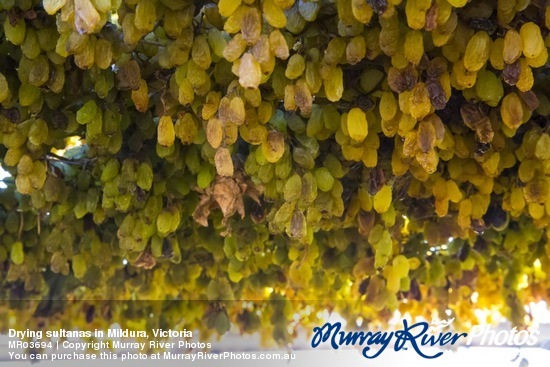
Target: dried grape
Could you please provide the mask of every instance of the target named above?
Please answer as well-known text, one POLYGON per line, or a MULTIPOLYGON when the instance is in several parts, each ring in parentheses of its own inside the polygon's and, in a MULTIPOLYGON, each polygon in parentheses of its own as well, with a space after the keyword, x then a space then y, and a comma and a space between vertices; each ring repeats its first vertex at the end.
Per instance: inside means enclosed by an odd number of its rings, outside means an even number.
POLYGON ((320 311, 328 307, 352 323, 361 319, 383 324, 396 312, 429 318, 448 309, 460 324, 478 324, 476 309, 490 307, 506 315, 517 328, 526 328, 525 304, 548 299, 550 199, 550 140, 546 124, 550 112, 547 39, 550 9, 544 1, 390 0, 223 0, 207 2, 168 0, 70 0, 18 1, 0 1, 3 42, 0 48, 0 159, 7 176, 0 191, 0 277, 6 296, 0 306, 23 328, 64 328, 69 315, 76 328, 108 328, 114 317, 123 329, 184 327, 210 337, 212 332, 261 333, 262 341, 290 345, 297 329, 319 324, 320 311), (39 308, 20 308, 14 298, 39 300, 39 308), (58 310, 50 298, 73 299, 58 310), (151 318, 161 305, 162 318, 151 318), (194 298, 207 302, 172 302, 194 298), (360 300, 358 307, 350 307, 351 300, 360 300), (101 300, 105 294, 120 301, 101 300))

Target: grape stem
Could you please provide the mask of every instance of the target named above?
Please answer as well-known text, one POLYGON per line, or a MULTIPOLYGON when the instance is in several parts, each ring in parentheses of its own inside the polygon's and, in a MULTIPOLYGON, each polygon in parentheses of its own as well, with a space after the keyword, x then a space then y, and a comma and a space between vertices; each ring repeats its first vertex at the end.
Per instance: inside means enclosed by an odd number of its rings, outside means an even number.
POLYGON ((66 164, 73 165, 79 165, 86 166, 86 165, 95 161, 95 158, 90 159, 88 158, 75 159, 71 159, 57 155, 57 154, 50 152, 45 155, 46 160, 50 160, 52 159, 66 164))
POLYGON ((162 47, 166 47, 166 44, 162 44, 162 43, 157 41, 145 39, 142 39, 138 42, 150 45, 162 47))
POLYGON ((21 241, 22 234, 24 225, 24 220, 23 211, 20 211, 20 220, 18 232, 18 240, 21 241))
POLYGON ((39 237, 41 233, 41 223, 40 216, 38 213, 36 217, 37 225, 37 233, 39 237))

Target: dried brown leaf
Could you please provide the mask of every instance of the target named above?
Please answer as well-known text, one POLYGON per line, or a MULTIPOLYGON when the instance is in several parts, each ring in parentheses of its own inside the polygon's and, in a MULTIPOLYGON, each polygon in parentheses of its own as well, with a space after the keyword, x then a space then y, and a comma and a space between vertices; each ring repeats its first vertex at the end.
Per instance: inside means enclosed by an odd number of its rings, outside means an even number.
POLYGON ((244 205, 244 197, 245 195, 251 198, 260 206, 262 205, 260 200, 261 188, 252 185, 241 171, 236 171, 232 177, 217 176, 211 186, 203 190, 198 190, 201 194, 200 201, 194 211, 193 216, 194 220, 201 225, 207 227, 208 225, 208 218, 213 208, 220 208, 224 217, 222 224, 226 225, 229 218, 237 212, 243 219, 245 214, 244 205))
POLYGON ((199 224, 205 227, 208 227, 208 218, 210 214, 211 210, 212 201, 211 194, 211 189, 207 188, 204 192, 200 199, 199 203, 195 209, 193 213, 193 219, 199 224))
POLYGON ((226 219, 236 213, 239 213, 243 219, 245 214, 244 207, 243 196, 239 186, 236 181, 230 178, 218 176, 214 185, 212 192, 213 197, 221 209, 225 219, 226 219))
POLYGON ((156 264, 156 260, 154 256, 152 254, 149 247, 146 248, 146 249, 142 251, 136 260, 134 264, 135 267, 141 267, 145 269, 152 269, 156 264))

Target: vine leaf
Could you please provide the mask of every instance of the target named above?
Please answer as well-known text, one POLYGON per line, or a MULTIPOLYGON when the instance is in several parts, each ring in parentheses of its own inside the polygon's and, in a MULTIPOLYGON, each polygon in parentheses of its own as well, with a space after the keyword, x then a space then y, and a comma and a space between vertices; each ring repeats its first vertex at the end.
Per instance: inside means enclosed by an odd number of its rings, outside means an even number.
POLYGON ((224 177, 218 175, 210 187, 206 188, 202 193, 199 203, 195 209, 193 215, 194 220, 199 224, 206 227, 208 226, 208 218, 213 208, 220 208, 224 218, 221 224, 226 225, 229 218, 237 212, 243 219, 245 215, 245 210, 243 197, 246 195, 253 199, 256 203, 260 204, 260 189, 251 185, 241 171, 237 171, 233 177, 224 177))

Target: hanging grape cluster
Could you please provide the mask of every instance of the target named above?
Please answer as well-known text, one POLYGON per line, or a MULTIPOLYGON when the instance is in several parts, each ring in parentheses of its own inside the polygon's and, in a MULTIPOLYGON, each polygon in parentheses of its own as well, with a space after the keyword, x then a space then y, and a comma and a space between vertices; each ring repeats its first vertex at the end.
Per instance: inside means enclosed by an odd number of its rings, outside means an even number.
POLYGON ((289 342, 296 328, 320 323, 318 310, 333 309, 347 318, 385 322, 397 310, 427 317, 448 312, 462 324, 476 323, 475 308, 502 312, 518 326, 529 321, 523 304, 550 298, 550 81, 548 62, 550 6, 542 0, 45 0, 0 0, 0 164, 10 174, 0 192, 0 329, 8 328, 12 319, 31 328, 71 325, 101 327, 116 322, 135 329, 156 326, 226 332, 232 327, 245 332, 261 331, 265 341, 289 342))

